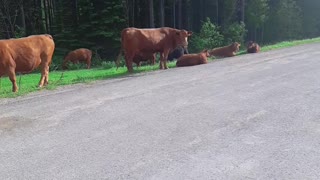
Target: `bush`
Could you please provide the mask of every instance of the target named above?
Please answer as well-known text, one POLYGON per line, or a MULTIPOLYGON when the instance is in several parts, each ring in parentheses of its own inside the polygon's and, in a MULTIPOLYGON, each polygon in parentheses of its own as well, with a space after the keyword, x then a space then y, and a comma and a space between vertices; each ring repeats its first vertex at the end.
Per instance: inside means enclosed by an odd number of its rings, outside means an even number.
POLYGON ((233 42, 239 42, 242 46, 244 42, 244 41, 247 31, 243 22, 239 23, 234 23, 228 26, 227 27, 224 32, 223 34, 225 38, 224 43, 227 45, 231 44, 233 42))
POLYGON ((201 29, 199 34, 197 34, 193 35, 190 41, 190 51, 197 52, 199 52, 205 49, 210 49, 221 46, 223 42, 223 35, 218 31, 221 29, 210 21, 210 18, 207 18, 205 22, 203 22, 201 29))
POLYGON ((113 61, 102 61, 101 65, 103 69, 109 69, 117 66, 115 64, 113 61))

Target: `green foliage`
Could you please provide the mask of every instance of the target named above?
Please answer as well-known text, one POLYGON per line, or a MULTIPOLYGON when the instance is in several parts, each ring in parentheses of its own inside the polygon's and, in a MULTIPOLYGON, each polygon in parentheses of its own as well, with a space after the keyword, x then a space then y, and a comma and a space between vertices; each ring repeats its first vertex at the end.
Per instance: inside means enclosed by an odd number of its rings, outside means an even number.
POLYGON ((269 0, 249 0, 247 5, 246 12, 246 22, 255 28, 261 28, 264 23, 268 18, 269 8, 269 3, 268 5, 269 0))
POLYGON ((194 34, 191 39, 190 42, 190 51, 197 52, 199 52, 205 49, 210 49, 221 46, 223 42, 223 34, 222 36, 219 30, 220 30, 220 28, 211 22, 210 18, 207 18, 205 22, 203 22, 201 29, 199 34, 194 34))
POLYGON ((293 0, 282 0, 276 3, 275 4, 274 9, 271 9, 270 17, 267 22, 267 25, 265 29, 265 34, 266 38, 270 41, 278 41, 287 40, 300 39, 302 36, 302 19, 301 8, 297 6, 296 2, 293 0))
POLYGON ((110 69, 114 67, 115 67, 115 63, 114 62, 106 61, 102 61, 101 65, 103 69, 110 69))
POLYGON ((88 0, 78 0, 78 5, 79 9, 73 10, 77 13, 70 14, 70 8, 72 11, 72 3, 63 0, 63 7, 61 7, 63 14, 59 14, 62 20, 60 26, 61 32, 56 35, 55 38, 59 47, 63 47, 70 50, 83 47, 88 48, 97 52, 103 57, 113 57, 117 54, 115 52, 120 46, 119 40, 120 38, 120 33, 121 29, 125 27, 126 18, 124 13, 124 8, 121 1, 115 0, 104 1, 88 0))
POLYGON ((243 22, 239 23, 234 23, 228 26, 226 30, 225 31, 224 30, 225 44, 231 44, 233 42, 238 42, 242 44, 244 43, 244 41, 247 31, 243 22))

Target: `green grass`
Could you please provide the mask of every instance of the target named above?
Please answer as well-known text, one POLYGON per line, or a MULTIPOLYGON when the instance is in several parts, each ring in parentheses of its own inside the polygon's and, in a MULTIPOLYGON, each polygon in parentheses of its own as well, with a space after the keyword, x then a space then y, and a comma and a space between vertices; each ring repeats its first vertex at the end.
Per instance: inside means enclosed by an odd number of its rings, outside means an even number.
MULTIPOLYGON (((88 83, 97 80, 119 77, 127 74, 127 67, 119 67, 117 71, 114 64, 107 63, 101 65, 103 66, 99 68, 75 70, 64 71, 56 71, 50 72, 49 77, 49 85, 42 89, 46 89, 50 90, 55 89, 59 86, 80 83, 88 83)), ((40 79, 40 73, 38 72, 26 75, 17 75, 17 81, 19 89, 19 93, 11 93, 12 87, 11 82, 8 77, 2 77, 0 83, 0 98, 10 98, 19 96, 27 94, 31 92, 42 90, 36 87, 40 79)), ((309 39, 293 41, 288 41, 277 43, 272 45, 268 45, 262 46, 261 50, 262 52, 267 51, 304 44, 320 42, 320 38, 312 38, 314 39, 309 39)), ((160 69, 158 64, 151 66, 143 66, 138 68, 134 68, 135 73, 151 71, 160 69)), ((168 63, 169 68, 175 68, 175 61, 168 63)), ((245 51, 240 51, 237 55, 245 54, 245 51)), ((212 59, 209 60, 212 61, 212 59)))
MULTIPOLYGON (((79 83, 88 83, 97 80, 112 78, 123 76, 128 74, 126 67, 119 67, 117 71, 115 67, 110 68, 98 68, 77 70, 61 71, 54 71, 49 73, 49 85, 43 89, 51 90, 63 85, 67 85, 79 83)), ((0 84, 0 98, 10 98, 28 94, 28 93, 40 90, 37 86, 39 82, 40 78, 40 73, 34 73, 26 75, 17 75, 17 82, 19 89, 18 93, 12 93, 12 86, 11 82, 8 77, 2 77, 0 84)), ((140 66, 139 68, 135 67, 134 70, 135 73, 151 71, 159 69, 159 64, 155 65, 140 66)), ((175 67, 175 62, 168 63, 169 68, 175 67)))

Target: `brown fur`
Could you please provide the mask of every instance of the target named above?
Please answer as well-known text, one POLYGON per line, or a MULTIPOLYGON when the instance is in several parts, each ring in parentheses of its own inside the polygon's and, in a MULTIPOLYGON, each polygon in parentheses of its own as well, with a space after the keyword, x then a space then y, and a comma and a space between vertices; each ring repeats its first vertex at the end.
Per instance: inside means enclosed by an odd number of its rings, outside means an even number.
POLYGON ((154 53, 147 53, 139 52, 141 53, 137 53, 134 57, 133 60, 134 64, 135 62, 137 66, 140 66, 141 65, 141 61, 148 61, 149 59, 150 64, 154 65, 155 64, 156 54, 154 53))
POLYGON ((205 50, 198 54, 186 54, 177 59, 176 65, 177 67, 190 66, 198 65, 202 64, 206 64, 207 62, 207 57, 211 56, 210 55, 208 50, 205 50))
POLYGON ((90 69, 91 64, 92 52, 91 50, 85 48, 81 48, 70 52, 66 55, 64 59, 63 66, 64 69, 67 68, 67 63, 70 62, 75 63, 73 64, 78 64, 79 62, 86 63, 87 65, 87 69, 90 69))
POLYGON ((247 53, 256 53, 260 52, 260 46, 256 43, 252 42, 254 41, 249 41, 248 45, 247 46, 247 53))
POLYGON ((239 47, 242 46, 237 42, 232 43, 231 45, 217 48, 214 49, 209 52, 210 56, 225 57, 232 57, 236 55, 236 51, 237 52, 239 51, 239 47))
POLYGON ((8 75, 12 83, 12 91, 17 93, 18 87, 16 81, 16 73, 28 73, 40 66, 41 72, 41 76, 39 84, 39 87, 41 87, 48 84, 49 76, 49 65, 51 64, 53 53, 55 48, 55 44, 51 35, 46 34, 42 35, 34 35, 22 38, 14 39, 0 40, 0 76, 8 75))
POLYGON ((121 38, 122 48, 120 51, 117 61, 118 66, 122 50, 125 53, 126 65, 129 72, 133 72, 132 64, 135 54, 142 52, 154 53, 159 52, 160 54, 160 69, 167 69, 168 67, 166 63, 168 55, 172 50, 179 46, 187 46, 188 44, 187 38, 192 35, 192 32, 184 30, 180 30, 172 28, 166 27, 161 28, 146 29, 130 28, 126 28, 122 30, 121 34, 121 38))

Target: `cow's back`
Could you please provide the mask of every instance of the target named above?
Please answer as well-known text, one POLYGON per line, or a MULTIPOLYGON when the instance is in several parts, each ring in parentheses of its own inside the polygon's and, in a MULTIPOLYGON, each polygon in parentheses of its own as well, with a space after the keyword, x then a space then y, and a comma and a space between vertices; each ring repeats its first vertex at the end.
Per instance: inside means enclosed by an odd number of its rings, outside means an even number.
POLYGON ((165 27, 163 28, 146 29, 130 28, 125 28, 121 33, 121 39, 123 47, 126 51, 131 51, 136 52, 140 51, 157 52, 162 51, 164 48, 173 46, 172 45, 170 39, 173 30, 175 29, 165 27))
POLYGON ((86 62, 87 60, 91 60, 92 55, 92 51, 88 49, 84 48, 81 48, 77 49, 68 53, 65 57, 64 60, 70 61, 73 62, 79 61, 82 62, 86 62))

